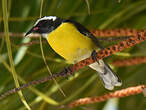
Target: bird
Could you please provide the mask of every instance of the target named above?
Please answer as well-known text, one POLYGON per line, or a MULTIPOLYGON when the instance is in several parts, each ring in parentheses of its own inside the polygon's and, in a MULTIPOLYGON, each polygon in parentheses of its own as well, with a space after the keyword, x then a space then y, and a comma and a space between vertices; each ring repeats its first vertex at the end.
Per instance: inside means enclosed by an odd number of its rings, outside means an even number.
MULTIPOLYGON (((27 33, 26 31, 25 37, 28 37, 29 34, 34 33, 39 34, 48 41, 48 43, 54 51, 66 60, 73 64, 77 63, 78 62, 91 56, 92 56, 92 58, 96 60, 95 56, 98 54, 98 51, 96 52, 95 50, 102 50, 103 48, 96 37, 86 28, 81 24, 75 21, 69 19, 65 19, 55 16, 45 16, 43 17, 38 19, 32 27, 27 33)), ((113 90, 115 86, 120 86, 122 85, 122 81, 119 78, 113 71, 107 63, 103 60, 99 60, 94 63, 89 65, 89 67, 96 71, 98 74, 105 88, 109 90, 113 90)))

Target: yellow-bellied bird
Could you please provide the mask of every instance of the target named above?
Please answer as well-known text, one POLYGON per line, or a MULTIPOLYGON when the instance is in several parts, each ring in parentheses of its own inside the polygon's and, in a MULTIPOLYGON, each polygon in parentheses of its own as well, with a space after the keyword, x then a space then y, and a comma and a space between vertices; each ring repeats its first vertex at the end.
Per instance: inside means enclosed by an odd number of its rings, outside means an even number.
MULTIPOLYGON (((92 55, 94 59, 96 54, 95 48, 96 49, 103 49, 99 42, 98 41, 85 27, 80 24, 76 22, 71 20, 67 20, 54 16, 48 16, 46 17, 45 17, 38 19, 32 28, 27 32, 25 36, 26 36, 31 33, 36 33, 40 34, 45 38, 56 53, 57 53, 65 59, 73 63, 79 62, 80 61, 92 55)), ((112 90, 114 87, 115 86, 121 86, 122 82, 121 81, 117 76, 111 69, 103 60, 99 60, 99 61, 89 65, 89 67, 97 71, 106 89, 112 90)))

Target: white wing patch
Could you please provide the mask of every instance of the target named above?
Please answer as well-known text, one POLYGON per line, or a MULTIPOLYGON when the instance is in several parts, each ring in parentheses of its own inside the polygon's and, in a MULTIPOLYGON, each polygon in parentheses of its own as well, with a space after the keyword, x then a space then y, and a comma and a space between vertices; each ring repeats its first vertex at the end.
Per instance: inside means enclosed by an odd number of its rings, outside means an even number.
POLYGON ((37 20, 35 24, 36 26, 40 21, 45 20, 51 20, 55 21, 57 17, 55 16, 46 16, 44 17, 43 17, 37 20))

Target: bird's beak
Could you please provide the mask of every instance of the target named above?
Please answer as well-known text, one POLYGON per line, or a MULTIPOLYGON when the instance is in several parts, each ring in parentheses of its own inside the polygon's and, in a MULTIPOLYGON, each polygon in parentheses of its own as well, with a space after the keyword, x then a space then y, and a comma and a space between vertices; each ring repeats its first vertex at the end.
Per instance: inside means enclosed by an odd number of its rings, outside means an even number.
POLYGON ((30 34, 34 32, 34 29, 33 28, 29 30, 25 35, 26 38, 29 34, 30 34))

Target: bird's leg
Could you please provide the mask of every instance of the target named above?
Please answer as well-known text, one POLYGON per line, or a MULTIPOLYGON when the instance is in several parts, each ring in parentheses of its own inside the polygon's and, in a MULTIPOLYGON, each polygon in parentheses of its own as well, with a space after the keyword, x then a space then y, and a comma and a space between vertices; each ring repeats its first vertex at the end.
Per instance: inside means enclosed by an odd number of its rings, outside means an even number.
POLYGON ((93 61, 97 61, 97 59, 96 56, 97 58, 97 54, 96 50, 93 50, 91 54, 92 59, 93 61))

